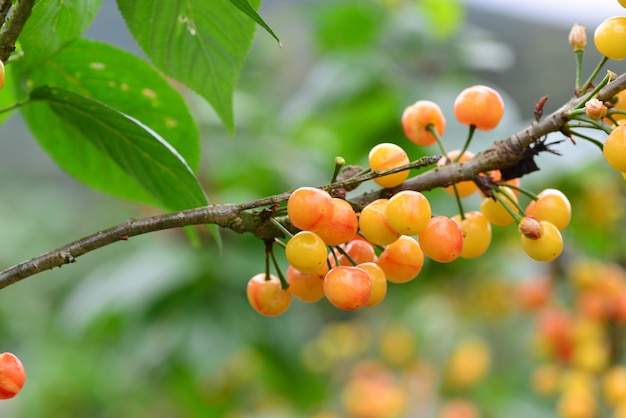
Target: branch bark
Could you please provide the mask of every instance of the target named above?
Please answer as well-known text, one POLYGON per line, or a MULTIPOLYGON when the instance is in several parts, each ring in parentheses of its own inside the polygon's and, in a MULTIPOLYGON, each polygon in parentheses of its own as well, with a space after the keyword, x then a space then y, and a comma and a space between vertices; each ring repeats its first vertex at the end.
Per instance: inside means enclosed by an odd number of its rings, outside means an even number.
MULTIPOLYGON (((15 49, 15 44, 27 21, 30 16, 36 0, 18 0, 13 6, 9 18, 3 26, 0 35, 0 59, 2 62, 6 62, 15 49)), ((6 1, 2 1, 0 12, 6 16, 10 2, 6 1)))
MULTIPOLYGON (((132 219, 120 224, 93 234, 23 262, 0 272, 0 289, 31 276, 52 268, 75 262, 77 257, 108 245, 142 234, 193 225, 212 224, 240 233, 251 233, 264 240, 282 236, 282 232, 269 221, 263 209, 287 201, 291 192, 284 193, 241 204, 217 204, 140 219, 132 219)), ((395 189, 379 189, 349 198, 355 203, 366 204, 376 199, 390 196, 399 191, 408 189, 422 191, 446 186, 460 181, 471 180, 480 173, 513 166, 520 161, 522 151, 547 134, 561 131, 569 120, 568 112, 580 104, 586 97, 572 99, 541 121, 535 122, 523 130, 503 140, 497 142, 468 161, 430 169, 409 179, 395 189)), ((626 89, 626 74, 622 74, 598 93, 596 97, 603 101, 607 101, 620 91, 626 89)), ((365 182, 381 173, 369 173, 354 178, 319 187, 328 190, 337 190, 350 184, 365 182)), ((434 163, 441 157, 433 155, 412 163, 412 168, 424 167, 434 163)))

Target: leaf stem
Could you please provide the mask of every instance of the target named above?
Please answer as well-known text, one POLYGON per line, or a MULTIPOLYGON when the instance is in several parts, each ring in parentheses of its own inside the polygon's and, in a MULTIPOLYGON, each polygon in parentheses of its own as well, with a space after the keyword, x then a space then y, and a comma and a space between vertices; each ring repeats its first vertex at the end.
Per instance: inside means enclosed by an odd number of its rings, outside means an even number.
POLYGON ((4 108, 0 108, 0 114, 12 111, 18 108, 28 104, 33 100, 30 99, 27 99, 19 101, 11 105, 4 108))

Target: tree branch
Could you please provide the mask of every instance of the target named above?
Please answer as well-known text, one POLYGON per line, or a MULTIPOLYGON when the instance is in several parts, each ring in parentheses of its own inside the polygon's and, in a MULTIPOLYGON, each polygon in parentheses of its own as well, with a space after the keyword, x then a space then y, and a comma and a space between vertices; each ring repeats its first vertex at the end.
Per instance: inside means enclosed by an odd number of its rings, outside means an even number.
MULTIPOLYGON (((73 262, 81 255, 117 242, 127 240, 131 237, 151 232, 193 225, 212 224, 240 233, 251 233, 263 240, 284 236, 261 209, 285 202, 290 197, 290 192, 284 193, 241 204, 217 204, 135 220, 130 220, 102 231, 93 234, 51 251, 45 253, 0 272, 0 289, 8 286, 32 275, 73 262)), ((412 177, 396 188, 390 189, 379 189, 349 198, 353 203, 366 204, 376 199, 390 196, 399 191, 408 189, 422 191, 443 187, 465 180, 472 180, 480 173, 513 166, 521 160, 522 151, 539 139, 550 133, 561 131, 569 120, 568 112, 577 106, 584 98, 574 98, 544 119, 533 124, 508 138, 497 142, 468 161, 434 168, 412 177)), ((359 174, 349 179, 319 187, 330 191, 361 183, 392 171, 422 168, 436 163, 440 156, 431 156, 412 162, 409 166, 379 173, 375 172, 359 174)), ((608 100, 620 91, 626 89, 626 74, 623 74, 602 89, 597 96, 602 101, 608 100)))
MULTIPOLYGON (((15 49, 15 44, 23 28, 31 14, 34 5, 36 0, 18 0, 13 7, 9 18, 4 25, 0 34, 0 59, 2 62, 6 62, 15 49)), ((2 10, 5 14, 8 11, 6 1, 2 1, 2 10)))

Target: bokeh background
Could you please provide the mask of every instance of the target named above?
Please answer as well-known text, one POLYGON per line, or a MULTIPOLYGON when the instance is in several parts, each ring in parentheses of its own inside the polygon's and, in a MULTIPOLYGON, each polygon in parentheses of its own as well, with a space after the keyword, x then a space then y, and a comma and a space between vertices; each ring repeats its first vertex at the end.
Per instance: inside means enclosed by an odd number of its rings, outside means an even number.
MULTIPOLYGON (((428 261, 418 279, 403 285, 391 285, 384 303, 358 312, 342 312, 323 301, 311 305, 295 299, 286 315, 265 319, 249 308, 244 291, 248 278, 264 269, 264 246, 253 237, 223 231, 223 251, 205 231, 200 246, 193 246, 181 231, 166 231, 130 239, 81 257, 77 263, 29 278, 0 292, 0 350, 18 354, 29 373, 24 390, 13 400, 0 402, 0 414, 4 417, 400 417, 434 417, 447 401, 463 398, 480 410, 481 417, 556 417, 557 397, 539 395, 532 374, 547 358, 536 345, 536 314, 520 307, 518 287, 546 275, 565 279, 551 298, 566 309, 572 309, 573 289, 566 284, 576 262, 591 260, 602 265, 625 262, 624 178, 610 170, 593 144, 564 142, 555 147, 563 156, 546 154, 537 158, 542 170, 522 179, 522 185, 536 192, 548 187, 562 189, 573 204, 573 222, 564 233, 565 254, 550 266, 530 261, 521 250, 515 228, 494 228, 493 244, 484 257, 444 265, 428 261), (458 347, 476 368, 460 374, 477 376, 469 385, 451 385, 446 370, 458 347)), ((524 11, 507 2, 432 0, 285 1, 265 0, 260 13, 282 40, 282 47, 259 28, 234 100, 237 134, 230 138, 207 103, 187 91, 188 102, 201 127, 203 154, 200 177, 213 203, 234 203, 248 201, 301 186, 327 184, 337 155, 351 163, 364 165, 370 148, 381 141, 401 144, 413 159, 437 150, 417 148, 404 139, 399 122, 403 108, 421 98, 436 101, 449 118, 444 140, 449 149, 460 147, 467 131, 452 119, 452 102, 461 89, 478 82, 494 87, 505 97, 506 115, 498 129, 478 134, 470 149, 476 151, 525 127, 533 118, 533 106, 541 96, 549 95, 546 111, 554 110, 571 96, 574 86, 574 57, 566 38, 573 22, 587 26, 589 35, 604 18, 625 12, 615 1, 545 1, 524 11)), ((88 189, 59 170, 40 149, 15 114, 3 127, 0 161, 0 269, 130 218, 154 214, 154 209, 123 202, 88 189)), ((143 55, 125 29, 113 2, 106 2, 86 35, 143 55)), ((452 216, 458 211, 454 199, 439 190, 426 193, 436 213, 452 216)), ((586 75, 600 58, 590 43, 585 54, 586 75)), ((626 68, 623 62, 611 62, 609 69, 621 74, 626 68)), ((477 209, 479 200, 466 199, 466 210, 477 209)))

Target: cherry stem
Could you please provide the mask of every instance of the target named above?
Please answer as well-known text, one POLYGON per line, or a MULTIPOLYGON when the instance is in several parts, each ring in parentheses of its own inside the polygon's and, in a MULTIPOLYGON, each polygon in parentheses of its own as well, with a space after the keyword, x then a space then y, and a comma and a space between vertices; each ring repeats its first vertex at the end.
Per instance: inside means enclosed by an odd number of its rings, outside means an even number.
POLYGON ((597 146, 601 151, 603 150, 603 146, 604 146, 602 142, 596 139, 578 132, 568 128, 567 133, 568 133, 575 136, 590 142, 597 146))
POLYGON ((273 241, 269 240, 271 241, 264 241, 265 247, 265 280, 268 281, 270 280, 270 255, 273 251, 273 241))
POLYGON ((456 184, 452 184, 453 189, 454 191, 455 199, 457 203, 461 220, 465 220, 464 208, 463 207, 462 202, 457 189, 456 184))
POLYGON ((579 49, 574 51, 575 52, 576 64, 575 89, 576 94, 582 93, 581 88, 580 90, 581 77, 583 58, 583 49, 579 49))
POLYGON ((287 238, 292 238, 294 234, 289 231, 285 226, 276 219, 273 217, 271 217, 270 220, 280 231, 284 233, 287 238))
MULTIPOLYGON (((337 246, 333 248, 335 248, 344 256, 348 259, 353 266, 356 266, 358 263, 348 254, 346 250, 339 246, 337 246)), ((338 259, 336 262, 338 266, 339 264, 338 259)))
POLYGON ((476 125, 472 124, 469 127, 468 135, 464 144, 464 145, 459 154, 454 160, 454 162, 458 162, 468 148, 471 141, 476 130, 476 125))
POLYGON ((447 156, 448 154, 443 144, 443 142, 439 134, 435 128, 434 124, 429 124, 426 126, 426 130, 428 131, 435 137, 437 144, 443 155, 443 156, 447 156))
MULTIPOLYGON (((339 265, 339 261, 336 252, 335 252, 333 247, 329 247, 330 252, 332 255, 335 263, 335 267, 339 265)), ((329 269, 332 269, 332 266, 330 262, 330 259, 328 259, 327 262, 329 269)), ((338 248, 340 247, 335 247, 338 248)))
POLYGON ((578 114, 574 116, 573 120, 583 122, 588 125, 580 127, 585 127, 590 129, 594 129, 601 130, 608 134, 612 131, 612 128, 596 120, 587 117, 585 113, 581 113, 583 114, 578 114))
POLYGON ((581 87, 580 92, 580 94, 583 94, 589 87, 593 81, 593 80, 608 60, 607 56, 603 56, 598 64, 592 73, 589 77, 581 87))
POLYGON ((273 250, 273 246, 270 252, 270 256, 278 277, 281 283, 281 287, 282 289, 286 289, 290 286, 288 282, 284 276, 282 270, 273 250))
POLYGON ((335 165, 333 174, 331 179, 331 183, 335 183, 337 179, 337 177, 341 171, 346 162, 344 158, 340 156, 336 156, 338 157, 335 157, 335 165))
POLYGON ((509 195, 502 191, 502 189, 496 185, 492 185, 492 190, 494 191, 493 196, 504 208, 513 218, 518 225, 523 217, 524 216, 519 214, 524 212, 522 209, 509 195), (509 205, 502 197, 503 194, 507 200, 511 203, 517 208, 519 212, 515 212, 509 205))
POLYGON ((516 190, 531 198, 531 199, 535 201, 539 199, 539 196, 521 187, 506 183, 499 183, 498 186, 502 187, 506 187, 511 189, 516 190))
MULTIPOLYGON (((593 88, 587 95, 573 110, 584 108, 586 102, 595 96, 596 96, 599 91, 611 81, 611 79, 615 77, 615 75, 609 71, 608 72, 598 85, 593 88)), ((568 112, 573 114, 575 112, 568 112)), ((595 77, 595 73, 594 75, 593 77, 595 77)))

